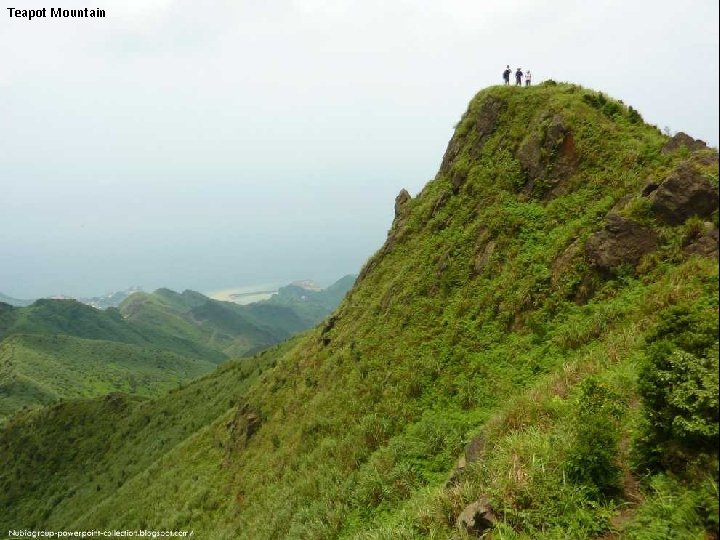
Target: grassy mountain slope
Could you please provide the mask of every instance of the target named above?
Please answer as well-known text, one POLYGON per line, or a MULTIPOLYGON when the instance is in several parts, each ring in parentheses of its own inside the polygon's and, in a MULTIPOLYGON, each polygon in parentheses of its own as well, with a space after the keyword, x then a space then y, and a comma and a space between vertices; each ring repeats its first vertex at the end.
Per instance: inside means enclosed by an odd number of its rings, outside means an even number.
POLYGON ((148 396, 159 395, 183 382, 196 378, 213 370, 216 364, 198 359, 191 359, 168 351, 102 340, 90 340, 60 335, 14 335, 0 342, 0 418, 24 407, 50 403, 57 400, 96 396, 119 391, 148 396))
MULTIPOLYGON (((206 442, 202 449, 202 458, 212 464, 210 473, 224 472, 216 458, 223 453, 223 441, 207 436, 217 429, 218 419, 231 418, 244 392, 288 345, 271 349, 255 358, 226 362, 214 373, 153 400, 117 393, 93 399, 61 402, 50 407, 21 413, 13 417, 4 429, 0 444, 1 462, 14 465, 0 469, 0 483, 3 487, 0 497, 0 521, 5 529, 18 526, 17 515, 29 526, 48 525, 54 521, 53 515, 63 515, 60 523, 82 518, 87 510, 113 497, 122 485, 148 482, 148 476, 153 479, 159 463, 177 453, 182 454, 198 440, 206 442)), ((191 483, 196 485, 201 471, 193 467, 191 483)), ((221 498, 228 495, 220 490, 212 497, 221 498)), ((176 497, 185 498, 181 490, 176 497)))
MULTIPOLYGON (((529 88, 490 88, 476 95, 457 127, 436 178, 414 199, 402 191, 396 201, 396 216, 385 245, 368 261, 352 291, 327 323, 299 338, 247 390, 233 410, 214 410, 184 443, 156 456, 155 466, 138 476, 110 476, 117 487, 95 502, 88 494, 104 466, 91 466, 66 481, 83 460, 83 444, 112 437, 135 438, 136 424, 120 429, 104 418, 84 426, 72 423, 94 405, 77 404, 75 416, 54 417, 56 408, 18 418, 0 434, 0 462, 9 463, 1 482, 0 526, 10 522, 71 528, 156 526, 191 529, 207 538, 459 538, 470 534, 455 523, 469 502, 478 501, 491 538, 702 538, 717 525, 717 152, 675 144, 623 104, 573 85, 547 84, 529 88), (65 454, 24 441, 53 434, 62 420, 75 427, 65 454)), ((221 372, 185 389, 218 400, 227 390, 221 372)), ((147 423, 160 435, 174 424, 161 414, 148 414, 147 423)), ((123 454, 110 446, 103 460, 112 461, 123 454)), ((206 414, 201 403, 192 415, 206 414)))

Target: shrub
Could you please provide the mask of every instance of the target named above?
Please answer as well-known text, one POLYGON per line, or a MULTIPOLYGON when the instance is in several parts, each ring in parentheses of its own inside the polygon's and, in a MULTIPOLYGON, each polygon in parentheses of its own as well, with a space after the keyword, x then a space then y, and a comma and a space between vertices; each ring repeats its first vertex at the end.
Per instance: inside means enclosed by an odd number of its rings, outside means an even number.
POLYGON ((716 451, 718 444, 718 366, 717 317, 714 312, 699 306, 677 306, 668 310, 665 317, 648 339, 645 362, 640 369, 639 388, 644 406, 644 423, 643 432, 636 445, 637 455, 642 465, 650 469, 666 468, 679 471, 689 459, 716 451))
POLYGON ((598 494, 609 495, 617 491, 620 486, 620 470, 615 460, 618 453, 619 437, 618 421, 623 407, 618 395, 604 384, 591 377, 582 383, 574 420, 574 440, 568 452, 568 475, 571 480, 586 485, 598 494))

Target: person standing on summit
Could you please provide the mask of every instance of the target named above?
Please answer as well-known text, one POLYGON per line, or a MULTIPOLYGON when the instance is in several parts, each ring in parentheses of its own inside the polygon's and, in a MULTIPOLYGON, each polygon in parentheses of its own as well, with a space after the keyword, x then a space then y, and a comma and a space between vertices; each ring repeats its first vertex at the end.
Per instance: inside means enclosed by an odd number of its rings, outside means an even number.
POLYGON ((522 86, 522 81, 523 73, 521 68, 518 68, 516 72, 515 71, 516 85, 522 86))
POLYGON ((511 70, 509 66, 507 64, 506 68, 503 73, 504 84, 509 86, 510 76, 512 71, 511 70))
POLYGON ((525 73, 525 84, 526 86, 530 86, 531 84, 532 76, 530 70, 527 70, 525 73))

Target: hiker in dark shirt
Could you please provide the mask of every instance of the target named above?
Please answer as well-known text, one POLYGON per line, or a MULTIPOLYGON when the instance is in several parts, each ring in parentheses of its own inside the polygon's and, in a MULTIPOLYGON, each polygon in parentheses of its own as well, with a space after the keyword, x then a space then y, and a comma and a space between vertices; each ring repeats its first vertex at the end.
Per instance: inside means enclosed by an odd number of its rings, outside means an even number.
POLYGON ((504 84, 509 86, 510 76, 512 71, 511 70, 509 66, 507 64, 506 68, 503 73, 504 84))
POLYGON ((518 68, 516 72, 515 71, 516 85, 522 85, 522 81, 523 73, 521 69, 522 68, 518 68))

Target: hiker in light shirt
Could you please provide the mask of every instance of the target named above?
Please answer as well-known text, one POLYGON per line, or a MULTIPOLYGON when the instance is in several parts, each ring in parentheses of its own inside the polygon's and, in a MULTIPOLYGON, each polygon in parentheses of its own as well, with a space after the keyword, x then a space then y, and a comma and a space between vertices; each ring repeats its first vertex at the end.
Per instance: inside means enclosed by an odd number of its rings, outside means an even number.
POLYGON ((526 86, 530 86, 531 84, 531 78, 532 78, 530 70, 527 70, 525 74, 525 84, 526 86))

